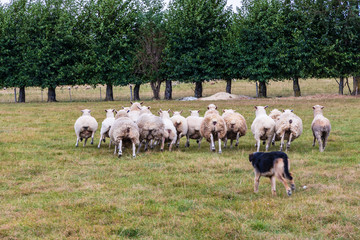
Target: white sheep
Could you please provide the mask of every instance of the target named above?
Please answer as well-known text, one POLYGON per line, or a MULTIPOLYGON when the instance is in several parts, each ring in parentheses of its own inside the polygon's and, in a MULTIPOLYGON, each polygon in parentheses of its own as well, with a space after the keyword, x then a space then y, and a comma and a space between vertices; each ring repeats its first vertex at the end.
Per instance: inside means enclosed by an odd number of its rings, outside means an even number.
POLYGON ((318 141, 319 145, 319 151, 322 152, 324 151, 327 143, 327 140, 330 134, 331 128, 330 120, 323 116, 323 110, 321 110, 325 107, 320 105, 315 105, 314 107, 313 105, 314 118, 311 126, 314 138, 313 142, 313 146, 315 146, 316 140, 318 141))
POLYGON ((196 139, 196 140, 200 149, 201 142, 203 137, 201 136, 200 132, 201 124, 204 118, 199 116, 199 110, 193 110, 195 111, 190 110, 190 117, 189 115, 186 119, 188 127, 188 130, 186 135, 187 139, 187 141, 185 145, 185 147, 189 147, 190 145, 190 139, 196 139))
POLYGON ((140 115, 140 112, 143 102, 139 103, 140 102, 130 102, 131 104, 130 108, 130 112, 128 114, 131 119, 136 123, 140 115))
POLYGON ((78 147, 78 143, 84 139, 85 139, 84 142, 83 146, 85 146, 87 141, 87 139, 91 137, 91 144, 93 144, 94 136, 96 131, 98 127, 98 124, 95 118, 91 116, 90 112, 92 111, 88 109, 85 109, 80 111, 84 114, 83 115, 79 117, 76 121, 74 125, 75 132, 77 137, 76 145, 74 146, 78 147))
POLYGON ((257 152, 259 152, 260 148, 260 140, 267 141, 266 146, 266 151, 268 151, 271 142, 275 133, 275 121, 270 117, 266 114, 266 110, 265 109, 269 106, 255 106, 256 112, 255 111, 256 116, 251 126, 251 130, 253 134, 256 141, 255 147, 257 147, 257 152))
POLYGON ((179 147, 181 137, 186 136, 188 131, 188 126, 187 121, 185 117, 181 116, 182 111, 174 111, 173 113, 173 117, 171 117, 171 120, 176 129, 177 133, 177 141, 176 146, 179 147))
POLYGON ((218 108, 213 104, 208 105, 208 109, 205 114, 204 118, 201 124, 200 132, 203 137, 209 142, 210 142, 210 150, 212 151, 216 151, 214 141, 218 141, 219 143, 219 151, 217 152, 221 153, 221 141, 225 136, 227 132, 227 128, 224 119, 220 116, 218 111, 216 109, 218 108))
MULTIPOLYGON (((270 113, 269 115, 275 122, 276 123, 282 113, 282 112, 277 109, 273 109, 270 113)), ((280 137, 276 135, 276 130, 275 128, 275 133, 272 140, 272 145, 275 145, 275 141, 280 141, 281 139, 280 137)))
POLYGON ((165 126, 163 121, 161 118, 150 113, 144 113, 140 115, 138 119, 137 124, 139 128, 140 138, 140 144, 137 152, 139 153, 140 150, 142 145, 142 142, 145 142, 145 151, 147 150, 149 142, 152 141, 161 141, 161 150, 162 152, 164 148, 165 134, 165 126))
POLYGON ((229 109, 224 109, 223 112, 222 116, 226 124, 227 128, 227 133, 223 140, 224 141, 224 145, 225 149, 227 145, 227 140, 230 139, 231 141, 230 147, 232 147, 233 142, 236 138, 236 142, 235 146, 238 146, 240 137, 245 135, 247 130, 246 120, 245 119, 240 113, 236 113, 235 110, 229 109))
POLYGON ((115 144, 115 149, 114 154, 116 154, 117 149, 118 151, 118 157, 122 156, 122 149, 123 141, 127 140, 131 140, 132 146, 133 157, 136 157, 135 151, 137 147, 135 146, 139 144, 139 129, 136 123, 134 123, 132 119, 129 118, 127 111, 123 110, 120 110, 117 114, 115 118, 115 120, 111 128, 109 133, 111 140, 111 142, 115 144))
MULTIPOLYGON (((100 138, 98 146, 99 149, 101 145, 101 141, 103 141, 105 142, 106 137, 110 138, 109 133, 110 129, 115 120, 114 113, 116 113, 118 112, 114 109, 107 109, 105 110, 106 114, 106 118, 103 120, 102 125, 100 132, 100 138)), ((111 145, 111 140, 109 146, 110 147, 111 145)))
POLYGON ((295 140, 297 138, 302 134, 303 126, 301 118, 297 116, 297 115, 293 113, 293 110, 285 109, 287 110, 283 110, 283 112, 278 118, 276 122, 275 128, 276 130, 276 135, 281 139, 280 150, 281 151, 283 151, 284 144, 284 140, 287 140, 286 152, 290 147, 291 142, 295 140))
POLYGON ((163 111, 160 109, 158 113, 159 113, 160 116, 164 123, 165 129, 165 140, 169 140, 170 142, 169 151, 173 150, 172 149, 172 146, 176 143, 177 139, 177 131, 173 123, 170 118, 169 111, 170 113, 170 109, 167 111, 163 111))

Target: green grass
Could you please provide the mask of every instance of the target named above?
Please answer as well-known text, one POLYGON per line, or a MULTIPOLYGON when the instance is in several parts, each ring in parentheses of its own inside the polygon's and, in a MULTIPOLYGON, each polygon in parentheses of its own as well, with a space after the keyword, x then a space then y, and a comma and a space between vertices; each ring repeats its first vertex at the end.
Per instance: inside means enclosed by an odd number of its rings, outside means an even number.
MULTIPOLYGON (((359 129, 360 123, 359 98, 346 97, 338 98, 289 98, 285 99, 277 98, 236 101, 217 101, 218 109, 233 108, 244 114, 249 129, 254 118, 253 105, 268 105, 272 108, 291 108, 302 118, 304 126, 303 135, 292 143, 290 151, 291 171, 295 178, 296 190, 292 196, 288 197, 283 186, 277 181, 278 196, 272 198, 269 179, 261 178, 258 194, 253 193, 253 170, 247 155, 254 151, 254 140, 250 130, 241 140, 238 148, 224 149, 221 155, 209 152, 209 143, 203 142, 200 151, 193 140, 189 149, 184 148, 185 140, 181 140, 181 147, 172 152, 155 150, 141 153, 133 160, 130 149, 125 149, 123 157, 118 159, 104 143, 100 149, 96 149, 99 133, 97 131, 95 144, 84 147, 75 148, 76 137, 73 128, 74 121, 80 116, 80 109, 90 108, 94 117, 101 123, 105 116, 105 108, 126 106, 129 102, 80 102, 0 104, 0 239, 247 239, 357 239, 360 234, 360 227, 359 129), (310 125, 313 118, 311 107, 317 103, 326 106, 324 113, 332 122, 332 130, 325 153, 320 153, 317 146, 313 148, 310 125)), ((177 110, 199 109, 204 113, 208 102, 147 101, 154 112, 160 108, 177 110)), ((279 143, 270 150, 279 150, 279 143)))

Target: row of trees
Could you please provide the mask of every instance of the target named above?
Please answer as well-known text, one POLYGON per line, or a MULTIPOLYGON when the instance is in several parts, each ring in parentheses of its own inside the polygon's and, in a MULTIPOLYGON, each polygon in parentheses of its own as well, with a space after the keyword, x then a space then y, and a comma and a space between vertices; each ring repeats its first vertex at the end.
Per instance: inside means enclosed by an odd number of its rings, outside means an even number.
MULTIPOLYGON (((107 88, 105 100, 113 100, 112 87, 134 84, 134 98, 139 99, 139 91, 141 84, 150 83, 154 99, 160 99, 160 85, 166 81, 165 98, 171 100, 171 81, 191 82, 195 84, 195 97, 202 97, 202 82, 214 79, 222 79, 227 81, 226 91, 231 93, 231 79, 244 79, 259 82, 259 95, 266 98, 266 86, 269 81, 289 80, 293 81, 295 97, 301 95, 299 80, 312 77, 337 78, 339 85, 339 93, 343 93, 344 81, 347 76, 360 76, 360 17, 359 13, 360 1, 324 0, 242 0, 242 7, 235 12, 226 5, 226 0, 171 0, 167 9, 162 0, 12 0, 10 4, 0 5, 0 86, 20 88, 19 102, 25 102, 25 87, 37 86, 48 89, 48 101, 56 101, 55 88, 62 85, 106 84, 107 88)), ((360 82, 354 77, 354 89, 360 89, 360 82)))

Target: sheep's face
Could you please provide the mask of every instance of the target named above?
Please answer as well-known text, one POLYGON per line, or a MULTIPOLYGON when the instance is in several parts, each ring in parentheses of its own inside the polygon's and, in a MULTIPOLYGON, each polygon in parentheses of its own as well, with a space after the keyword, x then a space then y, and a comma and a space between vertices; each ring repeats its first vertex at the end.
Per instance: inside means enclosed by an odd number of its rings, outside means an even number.
POLYGON ((82 115, 90 115, 91 110, 87 109, 85 109, 83 110, 80 111, 84 114, 82 115))
POLYGON ((199 117, 199 114, 200 110, 190 110, 190 116, 199 117))

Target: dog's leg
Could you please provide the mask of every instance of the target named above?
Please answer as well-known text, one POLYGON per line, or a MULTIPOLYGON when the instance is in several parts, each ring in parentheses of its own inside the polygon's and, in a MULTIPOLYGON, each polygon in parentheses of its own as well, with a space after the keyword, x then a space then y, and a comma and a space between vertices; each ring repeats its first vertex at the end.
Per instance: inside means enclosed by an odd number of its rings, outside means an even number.
POLYGON ((290 147, 291 142, 292 138, 292 133, 290 133, 289 139, 287 143, 286 150, 287 151, 290 147))
POLYGON ((254 170, 255 175, 254 182, 254 192, 257 193, 258 193, 259 182, 260 176, 261 178, 260 172, 259 172, 256 170, 254 170))
POLYGON ((284 178, 282 173, 277 172, 276 175, 276 176, 283 184, 287 192, 287 195, 290 196, 291 196, 292 192, 290 187, 288 185, 285 179, 286 178, 284 178))
POLYGON ((272 195, 275 196, 276 196, 276 177, 274 176, 273 175, 270 179, 271 183, 272 195))
POLYGON ((235 146, 236 148, 239 144, 240 132, 238 132, 236 138, 236 142, 235 146))

